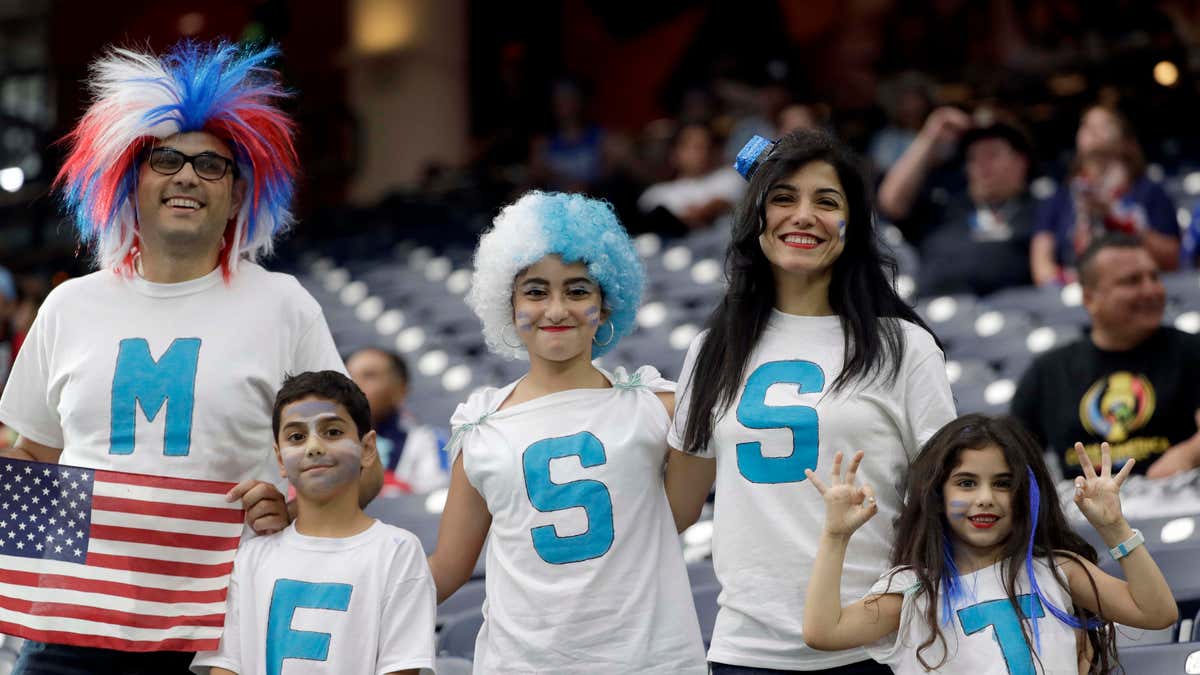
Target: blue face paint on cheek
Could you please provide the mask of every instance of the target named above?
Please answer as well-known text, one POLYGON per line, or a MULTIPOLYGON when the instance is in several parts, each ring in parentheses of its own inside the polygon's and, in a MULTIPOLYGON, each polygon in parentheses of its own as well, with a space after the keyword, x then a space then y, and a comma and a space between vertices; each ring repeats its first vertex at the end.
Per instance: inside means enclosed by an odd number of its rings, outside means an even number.
POLYGON ((533 327, 530 313, 523 311, 518 311, 516 314, 516 327, 519 331, 526 332, 531 331, 533 327))
POLYGON ((844 242, 846 235, 846 224, 845 220, 838 220, 838 227, 839 239, 844 242))
POLYGON ((955 520, 964 518, 969 507, 969 502, 964 500, 951 500, 949 503, 950 508, 948 513, 948 517, 955 520))
POLYGON ((586 310, 585 314, 588 318, 589 326, 595 327, 599 325, 599 316, 600 312, 598 307, 592 307, 586 310))

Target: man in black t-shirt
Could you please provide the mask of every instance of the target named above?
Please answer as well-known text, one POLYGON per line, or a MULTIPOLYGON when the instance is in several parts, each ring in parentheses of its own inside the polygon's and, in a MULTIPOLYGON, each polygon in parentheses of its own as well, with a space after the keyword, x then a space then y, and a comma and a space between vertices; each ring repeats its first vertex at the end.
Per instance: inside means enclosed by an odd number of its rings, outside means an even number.
POLYGON ((1138 460, 1133 472, 1153 477, 1168 476, 1200 465, 1200 337, 1161 325, 1166 296, 1155 262, 1136 237, 1112 233, 1093 242, 1080 258, 1079 268, 1084 304, 1093 322, 1088 336, 1040 356, 1023 376, 1011 403, 1011 412, 1058 457, 1066 478, 1082 474, 1073 443, 1082 441, 1094 464, 1099 463, 1099 443, 1110 442, 1114 466, 1130 458, 1138 460))

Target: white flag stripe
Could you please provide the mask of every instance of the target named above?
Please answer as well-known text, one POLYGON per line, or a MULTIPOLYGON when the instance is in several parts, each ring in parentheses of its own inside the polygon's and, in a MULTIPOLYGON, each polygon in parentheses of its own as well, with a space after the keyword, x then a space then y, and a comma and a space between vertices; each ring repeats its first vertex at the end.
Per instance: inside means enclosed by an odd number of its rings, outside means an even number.
POLYGON ((236 550, 220 551, 207 551, 196 549, 108 540, 92 537, 88 550, 93 553, 121 556, 128 556, 175 562, 211 565, 232 562, 236 554, 236 550))
POLYGON ((66 576, 92 580, 106 581, 141 586, 149 588, 183 591, 210 591, 224 589, 227 584, 227 577, 205 578, 190 578, 87 566, 53 560, 29 559, 11 556, 0 559, 0 564, 4 569, 13 571, 66 576))
POLYGON ((222 627, 199 627, 179 626, 166 629, 153 629, 133 628, 109 623, 59 617, 32 615, 0 608, 0 621, 14 623, 33 630, 44 630, 61 631, 118 638, 137 641, 158 641, 175 638, 192 640, 219 639, 222 627))
POLYGON ((93 489, 93 495, 171 504, 192 505, 237 510, 241 508, 241 502, 230 503, 225 501, 224 495, 126 484, 95 481, 93 489))
POLYGON ((225 602, 201 603, 165 603, 137 600, 105 594, 71 590, 32 587, 12 584, 0 584, 0 595, 34 602, 51 603, 61 603, 123 612, 161 616, 201 616, 225 613, 225 602))
POLYGON ((224 537, 240 537, 244 527, 243 523, 216 523, 183 519, 159 517, 150 515, 132 514, 97 510, 92 512, 92 524, 98 524, 188 534, 224 537))

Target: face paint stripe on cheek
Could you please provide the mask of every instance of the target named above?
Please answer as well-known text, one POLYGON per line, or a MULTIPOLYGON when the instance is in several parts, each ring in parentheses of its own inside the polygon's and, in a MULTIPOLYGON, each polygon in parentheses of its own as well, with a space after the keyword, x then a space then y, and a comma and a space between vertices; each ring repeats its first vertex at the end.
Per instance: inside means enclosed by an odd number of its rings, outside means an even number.
POLYGON ((595 327, 599 325, 599 315, 600 311, 598 307, 591 307, 586 310, 585 314, 588 318, 589 326, 595 327))
POLYGON ((518 311, 515 315, 517 320, 516 325, 517 329, 524 332, 531 331, 533 327, 530 313, 523 311, 518 311))
POLYGON ((846 237, 846 220, 838 220, 838 226, 839 240, 844 241, 846 237))
POLYGON ((953 519, 960 519, 964 518, 969 507, 969 502, 962 500, 952 500, 949 502, 950 506, 948 516, 953 519))

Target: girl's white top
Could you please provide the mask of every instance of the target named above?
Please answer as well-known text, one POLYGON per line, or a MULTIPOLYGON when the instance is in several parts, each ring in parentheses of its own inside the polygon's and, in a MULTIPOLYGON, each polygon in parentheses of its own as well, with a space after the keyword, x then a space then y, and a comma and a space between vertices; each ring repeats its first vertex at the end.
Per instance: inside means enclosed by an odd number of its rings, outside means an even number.
MULTIPOLYGON (((1023 616, 1038 616, 1036 640, 1028 620, 1022 623, 1006 594, 1004 586, 1005 564, 998 563, 958 578, 967 597, 957 605, 950 621, 939 625, 947 646, 936 640, 921 656, 933 667, 949 655, 936 672, 969 675, 1077 675, 1076 630, 1056 619, 1031 590, 1026 572, 1022 568, 1017 578, 1016 592, 1023 616)), ((916 573, 903 567, 892 578, 888 572, 870 589, 870 594, 903 593, 903 602, 899 630, 867 648, 871 657, 890 666, 896 675, 924 675, 928 672, 918 659, 917 648, 930 636, 924 613, 928 606, 928 598, 918 590, 916 573)), ((1034 558, 1035 574, 1042 592, 1060 609, 1070 613, 1073 607, 1069 593, 1054 576, 1045 558, 1034 558)), ((939 622, 942 621, 939 596, 939 622)))
POLYGON ((707 673, 703 647, 680 544, 662 483, 669 415, 656 393, 673 391, 675 385, 647 366, 629 376, 621 368, 608 377, 613 387, 562 391, 497 411, 517 383, 477 392, 457 408, 451 422, 454 432, 449 448, 456 458, 461 451, 467 478, 485 500, 492 519, 486 557, 486 595, 484 622, 477 639, 474 665, 476 673, 707 673))

